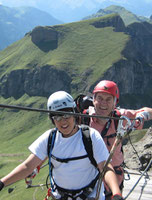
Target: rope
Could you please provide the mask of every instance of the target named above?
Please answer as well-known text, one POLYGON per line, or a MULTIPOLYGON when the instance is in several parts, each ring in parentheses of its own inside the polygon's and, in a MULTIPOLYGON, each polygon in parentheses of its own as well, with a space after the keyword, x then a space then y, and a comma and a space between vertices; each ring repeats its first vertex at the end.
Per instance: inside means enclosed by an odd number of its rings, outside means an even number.
POLYGON ((128 197, 133 191, 141 179, 148 170, 150 167, 152 163, 152 159, 151 159, 148 165, 139 178, 132 188, 129 192, 124 199, 125 200, 128 198, 128 197))
POLYGON ((117 136, 112 147, 108 158, 104 165, 102 172, 100 174, 97 186, 97 190, 95 200, 99 200, 100 193, 103 180, 105 174, 109 163, 110 163, 111 159, 116 148, 119 144, 120 142, 120 138, 117 134, 117 136))
MULTIPOLYGON (((45 109, 32 108, 28 107, 19 106, 13 105, 0 104, 0 108, 3 108, 14 109, 28 111, 38 112, 47 113, 51 113, 56 115, 60 115, 60 114, 64 115, 66 114, 74 116, 78 116, 90 118, 92 117, 97 118, 110 119, 121 120, 125 120, 118 117, 105 116, 97 115, 90 115, 86 114, 76 113, 61 111, 52 111, 45 109)), ((130 117, 130 120, 134 120, 136 119, 131 119, 130 117)))
POLYGON ((139 170, 140 170, 141 167, 143 167, 143 165, 140 160, 140 158, 137 151, 132 143, 130 136, 129 134, 128 137, 128 138, 131 145, 134 151, 134 152, 137 156, 140 163, 140 166, 137 168, 133 168, 139 170))

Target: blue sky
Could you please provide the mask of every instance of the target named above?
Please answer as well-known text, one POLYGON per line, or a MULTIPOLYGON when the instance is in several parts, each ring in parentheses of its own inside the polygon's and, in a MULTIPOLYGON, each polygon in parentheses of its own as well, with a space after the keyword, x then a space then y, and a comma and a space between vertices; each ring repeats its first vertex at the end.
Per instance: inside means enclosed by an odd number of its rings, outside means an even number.
POLYGON ((76 21, 81 19, 84 17, 97 12, 99 9, 104 8, 110 5, 119 5, 124 7, 135 14, 149 17, 152 13, 152 0, 0 0, 0 4, 11 7, 30 6, 43 10, 47 12, 57 18, 63 21, 67 22, 76 21))

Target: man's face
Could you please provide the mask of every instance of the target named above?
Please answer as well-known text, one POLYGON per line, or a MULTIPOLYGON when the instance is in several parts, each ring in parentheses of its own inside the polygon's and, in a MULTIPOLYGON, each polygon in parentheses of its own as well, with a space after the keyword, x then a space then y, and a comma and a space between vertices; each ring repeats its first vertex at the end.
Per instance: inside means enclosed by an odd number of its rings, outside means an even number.
POLYGON ((109 116, 113 110, 115 106, 114 103, 115 105, 114 100, 114 98, 111 94, 100 92, 96 94, 93 100, 93 102, 95 109, 97 115, 105 116, 109 116))

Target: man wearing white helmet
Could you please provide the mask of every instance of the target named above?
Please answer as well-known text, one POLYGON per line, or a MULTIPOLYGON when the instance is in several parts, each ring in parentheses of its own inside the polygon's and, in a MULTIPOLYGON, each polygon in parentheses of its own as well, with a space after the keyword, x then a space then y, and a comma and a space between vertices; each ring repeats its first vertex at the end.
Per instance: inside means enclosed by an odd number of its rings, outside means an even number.
MULTIPOLYGON (((99 132, 92 128, 88 128, 91 141, 92 146, 93 156, 96 162, 96 167, 92 163, 89 156, 83 141, 84 135, 82 127, 77 125, 75 116, 71 115, 75 110, 76 105, 71 95, 63 91, 59 91, 54 93, 49 97, 47 105, 48 110, 52 111, 49 116, 56 128, 52 130, 49 130, 44 133, 35 141, 28 147, 31 152, 30 156, 21 164, 17 167, 9 174, 1 179, 0 184, 0 190, 5 186, 7 186, 21 179, 23 179, 33 172, 34 169, 38 166, 49 156, 50 177, 51 185, 51 189, 53 194, 56 199, 62 199, 67 200, 72 199, 76 200, 87 199, 94 199, 96 195, 97 182, 99 175, 99 171, 101 172, 103 168, 104 163, 107 159, 109 154, 107 149, 99 132), (50 135, 52 136, 51 144, 49 147, 50 141, 50 135)), ((112 200, 124 200, 122 199, 115 173, 110 163, 104 177, 105 181, 110 188, 113 194, 112 200)), ((104 200, 104 188, 103 183, 99 197, 100 200, 104 200)))

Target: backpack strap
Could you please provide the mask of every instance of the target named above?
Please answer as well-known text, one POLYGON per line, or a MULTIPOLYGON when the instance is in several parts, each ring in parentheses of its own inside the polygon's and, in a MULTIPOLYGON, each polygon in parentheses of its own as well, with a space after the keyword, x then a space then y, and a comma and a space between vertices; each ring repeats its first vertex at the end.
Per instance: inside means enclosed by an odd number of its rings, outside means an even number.
MULTIPOLYGON (((110 118, 107 123, 105 125, 102 131, 101 130, 101 134, 102 138, 106 138, 107 140, 107 145, 110 146, 109 139, 112 138, 116 137, 117 133, 116 135, 116 132, 112 134, 108 135, 107 134, 108 131, 110 127, 112 121, 110 118)), ((119 111, 120 110, 115 109, 113 112, 113 117, 115 117, 120 118, 121 114, 119 111)), ((119 120, 114 119, 115 131, 117 131, 117 127, 118 127, 119 120)))
MULTIPOLYGON (((89 126, 90 122, 90 117, 81 117, 81 124, 84 124, 89 126)), ((89 114, 89 108, 84 110, 83 110, 82 114, 90 115, 89 114)))
MULTIPOLYGON (((120 118, 121 116, 121 114, 119 110, 117 109, 115 109, 113 115, 115 117, 120 118)), ((115 127, 116 131, 118 126, 119 120, 114 120, 115 127)))
POLYGON ((51 150, 52 152, 54 145, 55 139, 57 130, 58 129, 55 128, 51 129, 48 140, 47 151, 49 157, 50 151, 51 150), (51 139, 53 138, 53 140, 51 139), (54 136, 55 137, 53 137, 53 136, 54 136))
MULTIPOLYGON (((106 124, 105 124, 104 128, 101 133, 101 136, 104 138, 112 138, 116 136, 116 133, 112 134, 108 136, 106 136, 107 133, 110 127, 112 121, 110 118, 106 124)), ((115 117, 120 118, 121 116, 121 114, 116 108, 113 112, 113 117, 115 117)), ((119 120, 114 119, 115 130, 117 131, 117 127, 118 127, 119 120)))
POLYGON ((101 130, 101 134, 102 138, 105 138, 108 131, 111 125, 112 120, 110 118, 107 123, 105 125, 102 131, 101 130))
POLYGON ((97 164, 95 158, 94 160, 93 154, 92 141, 90 135, 90 131, 89 126, 85 125, 81 125, 80 127, 82 130, 82 138, 84 145, 85 149, 92 164, 97 168, 97 164))
POLYGON ((48 177, 50 178, 50 182, 52 191, 54 191, 54 185, 52 181, 52 177, 51 173, 52 175, 52 170, 53 166, 51 162, 51 154, 54 146, 56 135, 57 129, 55 128, 53 129, 51 129, 48 139, 48 143, 47 148, 48 156, 49 160, 48 158, 49 168, 49 176, 48 177))

